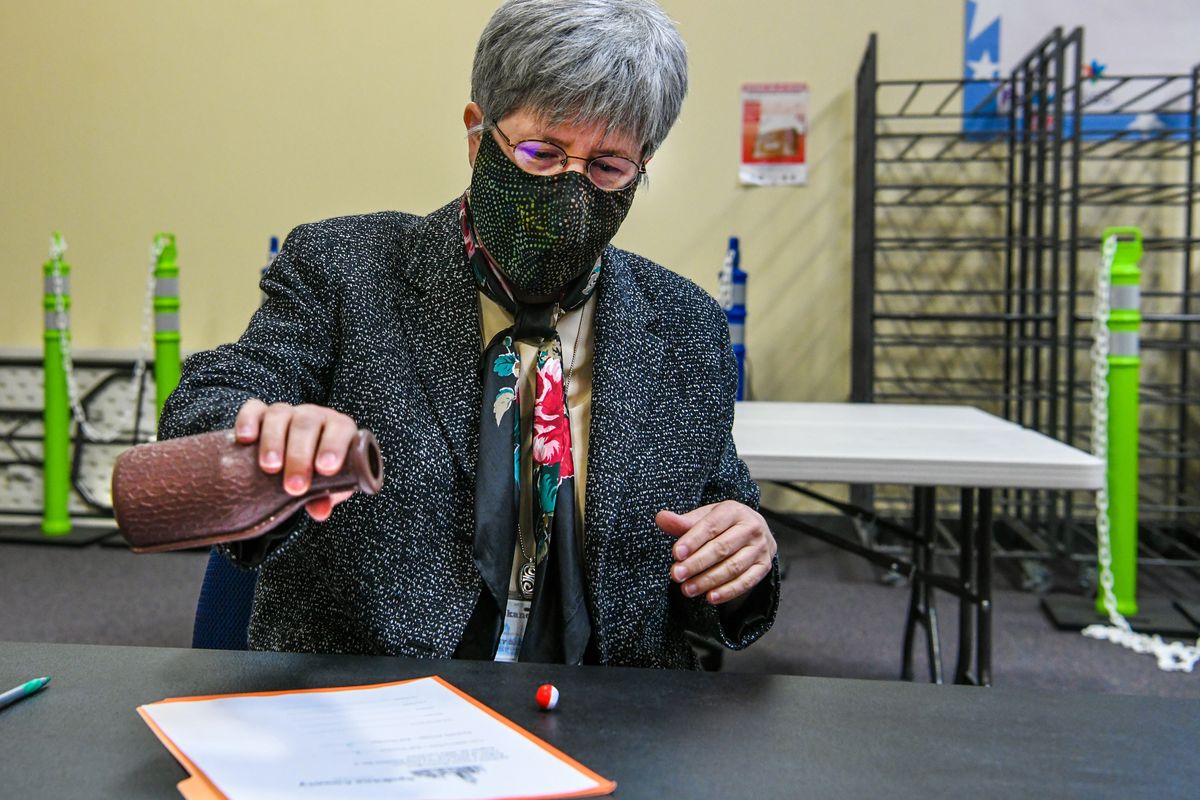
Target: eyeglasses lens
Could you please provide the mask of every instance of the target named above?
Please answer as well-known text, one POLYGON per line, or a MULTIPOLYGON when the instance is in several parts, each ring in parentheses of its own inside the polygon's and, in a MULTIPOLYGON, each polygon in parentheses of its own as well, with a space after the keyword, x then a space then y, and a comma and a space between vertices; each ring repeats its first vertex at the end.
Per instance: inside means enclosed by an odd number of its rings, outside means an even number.
POLYGON ((628 159, 617 156, 605 156, 594 159, 589 165, 589 177, 599 188, 607 190, 617 190, 627 187, 638 177, 638 166, 628 159))
POLYGON ((517 165, 526 171, 536 174, 552 174, 561 170, 563 164, 566 160, 566 154, 558 147, 550 143, 531 140, 518 142, 514 149, 517 165))

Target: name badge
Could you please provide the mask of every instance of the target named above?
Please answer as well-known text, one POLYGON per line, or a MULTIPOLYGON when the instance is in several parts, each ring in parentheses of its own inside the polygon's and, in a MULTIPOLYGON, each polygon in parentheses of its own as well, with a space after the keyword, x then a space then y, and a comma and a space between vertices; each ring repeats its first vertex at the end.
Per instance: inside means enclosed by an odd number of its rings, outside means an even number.
POLYGON ((525 629, 530 614, 531 602, 518 598, 510 598, 507 603, 503 628, 496 655, 494 660, 498 662, 517 662, 525 629))

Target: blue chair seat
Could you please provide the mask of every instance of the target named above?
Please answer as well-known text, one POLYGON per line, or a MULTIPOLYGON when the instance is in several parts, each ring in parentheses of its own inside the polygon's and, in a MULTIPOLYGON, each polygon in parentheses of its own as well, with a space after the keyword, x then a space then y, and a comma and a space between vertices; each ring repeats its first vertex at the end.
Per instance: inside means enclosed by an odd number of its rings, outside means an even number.
POLYGON ((258 571, 239 569, 213 548, 210 554, 198 601, 193 631, 192 648, 238 650, 248 650, 247 632, 258 571))

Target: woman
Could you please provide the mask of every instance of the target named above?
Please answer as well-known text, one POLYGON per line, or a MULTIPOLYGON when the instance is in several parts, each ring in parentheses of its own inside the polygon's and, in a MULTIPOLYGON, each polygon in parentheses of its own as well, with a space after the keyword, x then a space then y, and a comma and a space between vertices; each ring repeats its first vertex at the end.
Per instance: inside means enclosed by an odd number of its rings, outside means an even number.
POLYGON ((510 0, 497 11, 479 39, 465 119, 472 176, 468 192, 425 218, 390 212, 318 222, 295 229, 262 282, 267 298, 239 341, 191 357, 161 419, 162 438, 234 426, 242 443, 257 443, 262 470, 282 474, 288 492, 304 493, 313 473, 337 472, 357 427, 373 429, 383 450, 387 479, 380 495, 322 498, 272 535, 228 548, 229 558, 260 570, 248 636, 252 648, 695 668, 685 630, 744 648, 770 628, 778 602, 775 542, 755 508, 759 495, 730 439, 736 373, 723 315, 711 298, 680 276, 610 245, 652 157, 677 117, 686 91, 686 50, 672 23, 651 0, 510 0))

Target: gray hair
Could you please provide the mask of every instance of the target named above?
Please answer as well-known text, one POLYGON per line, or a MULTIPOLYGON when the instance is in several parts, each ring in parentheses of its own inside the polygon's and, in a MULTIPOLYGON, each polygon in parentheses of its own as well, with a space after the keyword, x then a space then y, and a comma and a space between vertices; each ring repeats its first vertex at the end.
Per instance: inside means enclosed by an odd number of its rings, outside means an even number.
POLYGON ((517 109, 526 108, 552 125, 602 123, 608 131, 625 132, 643 145, 642 158, 647 158, 657 150, 678 117, 687 89, 687 50, 673 22, 653 0, 508 0, 493 14, 477 45, 471 79, 471 99, 482 108, 486 121, 496 122, 517 109))

